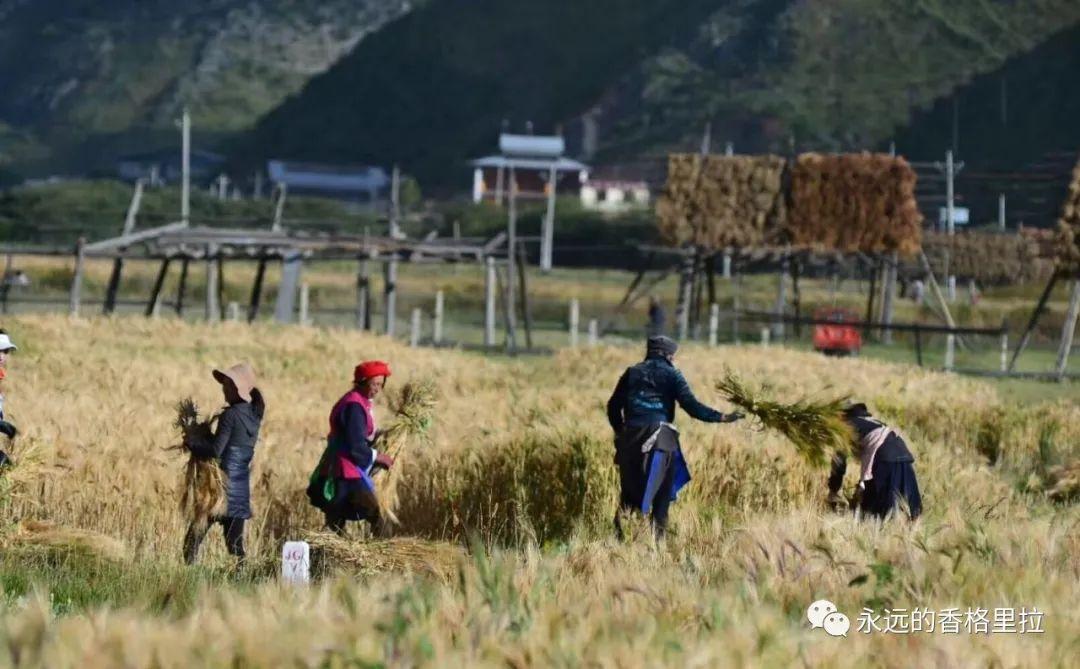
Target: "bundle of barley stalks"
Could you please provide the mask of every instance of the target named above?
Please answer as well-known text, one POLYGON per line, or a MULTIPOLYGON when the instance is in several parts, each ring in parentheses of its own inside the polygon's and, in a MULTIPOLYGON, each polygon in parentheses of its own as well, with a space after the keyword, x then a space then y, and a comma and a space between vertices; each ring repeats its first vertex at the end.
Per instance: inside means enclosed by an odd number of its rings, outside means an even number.
POLYGON ((410 381, 404 384, 401 390, 389 396, 389 405, 395 416, 395 422, 382 432, 378 445, 379 450, 386 453, 395 459, 395 466, 388 471, 376 470, 372 476, 377 482, 377 497, 383 519, 394 525, 400 523, 396 514, 398 503, 398 487, 403 475, 402 457, 410 446, 428 441, 428 431, 436 404, 434 383, 428 380, 418 382, 410 381))
POLYGON ((824 464, 836 450, 850 451, 854 442, 854 435, 850 427, 841 417, 847 397, 818 401, 804 399, 792 404, 786 404, 755 396, 769 389, 764 387, 756 393, 748 388, 736 375, 728 370, 722 380, 716 384, 717 390, 730 402, 757 419, 762 427, 778 431, 794 444, 801 455, 812 464, 824 464))
POLYGON ((320 532, 306 535, 305 540, 311 545, 314 560, 318 566, 317 571, 326 574, 339 570, 346 570, 352 574, 371 576, 392 573, 422 573, 445 579, 454 573, 464 552, 460 546, 445 542, 430 541, 404 537, 379 540, 353 541, 331 533, 320 532))
POLYGON ((121 562, 128 559, 128 552, 124 543, 113 537, 87 530, 59 526, 46 522, 28 520, 21 523, 3 537, 2 544, 5 550, 19 550, 25 552, 46 552, 84 556, 96 559, 121 562))
POLYGON ((210 452, 215 417, 200 421, 198 407, 191 398, 186 398, 177 404, 177 417, 174 423, 181 433, 182 442, 169 450, 181 450, 189 454, 180 485, 180 508, 189 520, 208 520, 211 516, 223 514, 225 501, 225 482, 224 473, 213 458, 202 455, 210 452))

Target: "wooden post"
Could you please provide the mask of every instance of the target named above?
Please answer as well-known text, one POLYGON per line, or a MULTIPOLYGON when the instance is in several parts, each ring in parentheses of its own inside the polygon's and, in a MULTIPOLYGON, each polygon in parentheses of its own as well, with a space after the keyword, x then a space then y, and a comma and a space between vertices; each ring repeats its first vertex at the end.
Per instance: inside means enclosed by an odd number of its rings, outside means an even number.
POLYGON ((433 333, 432 340, 434 345, 438 345, 442 343, 443 335, 444 301, 444 292, 440 290, 436 292, 434 312, 433 333))
POLYGON ((947 278, 947 289, 948 299, 950 303, 955 303, 957 298, 956 277, 955 275, 949 275, 947 278))
POLYGON ((1059 273, 1055 272, 1049 280, 1034 310, 1013 354, 1008 367, 1008 372, 1011 373, 1014 371, 1018 357, 1025 348, 1051 294, 1056 283, 1060 277, 1059 273))
POLYGON ((229 301, 227 310, 228 320, 235 322, 239 322, 240 318, 240 308, 239 303, 234 301, 229 301))
POLYGON ((527 349, 532 349, 533 345, 532 330, 532 317, 530 300, 529 299, 526 268, 527 264, 527 258, 523 244, 518 244, 518 273, 520 297, 522 304, 523 320, 525 332, 525 343, 527 349))
MULTIPOLYGON (((875 259, 874 263, 871 269, 867 304, 865 318, 865 322, 869 323, 874 321, 874 308, 876 288, 876 280, 880 267, 880 263, 875 259)), ((864 328, 863 334, 865 336, 869 334, 870 328, 864 328)))
POLYGON ((801 315, 801 294, 799 282, 800 266, 800 258, 796 255, 791 262, 792 294, 792 302, 795 320, 794 327, 796 339, 800 338, 802 333, 802 325, 800 321, 801 315))
POLYGON ((1056 363, 1055 371, 1059 380, 1063 379, 1066 371, 1074 337, 1077 319, 1080 314, 1080 277, 1072 280, 1069 304, 1065 318, 1056 363))
MULTIPOLYGON (((893 321, 896 285, 898 270, 898 253, 894 251, 887 260, 886 269, 882 310, 882 324, 891 325, 893 321)), ((882 328, 881 338, 883 343, 891 345, 893 341, 893 334, 891 328, 882 328)))
POLYGON ((225 288, 226 285, 224 267, 225 260, 223 254, 219 252, 216 260, 217 278, 217 303, 219 310, 219 316, 222 321, 226 318, 225 288))
POLYGON ((952 371, 954 367, 955 357, 955 351, 956 335, 952 333, 946 334, 946 344, 944 365, 945 371, 952 371))
MULTIPOLYGON (((134 230, 144 191, 144 182, 141 178, 135 181, 135 189, 127 210, 121 235, 126 236, 131 234, 134 230)), ((123 259, 118 257, 114 261, 113 268, 108 285, 103 309, 103 313, 108 314, 114 313, 123 265, 123 259)))
POLYGON ((776 301, 774 306, 775 318, 772 327, 772 336, 779 339, 785 337, 785 325, 782 319, 785 313, 787 301, 787 275, 789 271, 790 261, 790 256, 785 253, 781 261, 781 268, 778 274, 777 293, 776 301))
POLYGON ((495 258, 488 255, 485 259, 485 307, 484 330, 484 347, 494 347, 495 339, 496 299, 496 279, 495 258))
POLYGON ((13 277, 12 271, 13 261, 13 255, 9 253, 6 256, 5 267, 2 279, 0 283, 0 313, 8 314, 8 306, 9 294, 13 277))
POLYGON ((178 284, 177 291, 177 297, 175 307, 176 314, 181 317, 183 316, 183 310, 190 262, 190 258, 185 256, 181 262, 181 273, 178 284))
POLYGON ((396 320, 397 260, 396 255, 389 258, 384 264, 384 302, 385 306, 384 325, 384 333, 388 336, 394 336, 396 327, 396 320))
POLYGON ((741 273, 736 272, 733 288, 733 312, 732 325, 733 341, 736 345, 741 343, 740 325, 741 315, 741 297, 742 277, 741 273))
POLYGON ((511 352, 516 350, 516 301, 514 291, 516 265, 515 258, 517 242, 517 214, 516 210, 517 198, 516 170, 512 165, 509 170, 509 195, 507 229, 507 266, 505 292, 505 302, 506 348, 511 352))
POLYGON ((359 260, 359 266, 357 276, 357 297, 355 319, 356 328, 363 330, 369 330, 371 325, 370 314, 370 282, 367 257, 365 256, 359 260))
POLYGON ((254 322, 257 318, 260 306, 265 275, 268 259, 265 257, 261 257, 258 264, 250 298, 247 316, 247 321, 250 323, 254 322))
POLYGON ((411 315, 410 338, 410 347, 418 347, 420 342, 421 334, 421 320, 422 316, 421 309, 417 308, 413 308, 411 315))
POLYGON ((598 333, 598 323, 597 319, 590 319, 588 326, 588 343, 589 347, 594 347, 598 345, 599 336, 598 333))
POLYGON ((166 279, 170 262, 170 258, 165 258, 162 263, 152 288, 151 294, 145 310, 145 317, 157 317, 160 309, 160 298, 165 279, 166 279))
POLYGON ((719 318, 719 305, 713 302, 710 307, 709 330, 709 345, 713 347, 717 346, 718 340, 719 318))
POLYGON ((569 316, 569 342, 571 347, 576 348, 578 345, 578 340, 580 313, 580 304, 578 298, 573 298, 570 303, 569 316))
POLYGON ((722 275, 724 279, 731 279, 732 275, 732 255, 729 249, 723 253, 723 264, 722 275))
POLYGON ((688 254, 683 258, 679 284, 679 290, 676 311, 678 337, 680 341, 685 340, 688 334, 692 291, 696 252, 688 254))
POLYGON ((767 326, 760 329, 761 343, 762 347, 768 347, 770 342, 770 330, 767 326))
POLYGON ((302 282, 300 286, 299 313, 298 323, 302 326, 306 326, 310 325, 309 315, 310 305, 310 288, 308 282, 302 282))
POLYGON ((217 249, 212 245, 208 245, 206 249, 205 261, 206 279, 205 318, 207 322, 215 322, 219 320, 220 314, 220 309, 218 303, 218 282, 219 274, 217 264, 215 260, 217 249))
POLYGON ((84 254, 85 238, 81 237, 77 241, 74 254, 74 268, 70 294, 69 314, 73 317, 78 317, 80 312, 82 286, 83 282, 84 262, 84 254))

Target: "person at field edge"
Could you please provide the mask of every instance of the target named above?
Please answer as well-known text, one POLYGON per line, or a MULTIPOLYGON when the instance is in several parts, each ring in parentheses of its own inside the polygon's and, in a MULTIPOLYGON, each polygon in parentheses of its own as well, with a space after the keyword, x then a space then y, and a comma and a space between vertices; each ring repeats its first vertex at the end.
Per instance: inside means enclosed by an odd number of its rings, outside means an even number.
MULTIPOLYGON (((222 527, 228 552, 242 562, 245 556, 243 535, 246 521, 252 517, 250 498, 250 468, 265 411, 265 400, 256 385, 255 371, 247 363, 241 363, 224 370, 213 370, 213 377, 221 386, 227 406, 218 417, 214 436, 197 456, 215 458, 224 472, 226 483, 226 508, 223 515, 210 518, 211 523, 222 527)), ((200 547, 209 529, 209 523, 197 520, 189 525, 184 542, 184 558, 186 563, 193 564, 197 559, 200 547)))
MULTIPOLYGON (((12 352, 16 351, 17 347, 5 330, 0 329, 0 383, 6 376, 7 361, 12 352)), ((4 412, 4 398, 2 385, 0 387, 0 433, 12 440, 17 436, 18 430, 14 425, 6 420, 4 412)), ((8 454, 0 448, 0 468, 12 464, 8 454)))
POLYGON ((327 445, 317 467, 311 476, 307 492, 310 502, 324 512, 327 529, 344 536, 347 521, 368 521, 377 533, 381 528, 381 520, 374 482, 370 477, 376 467, 391 469, 395 460, 386 453, 381 453, 375 448, 378 438, 373 403, 391 374, 390 366, 385 362, 374 360, 361 363, 354 370, 352 388, 336 402, 330 413, 327 445))
POLYGON ((607 404, 608 420, 615 433, 615 460, 620 476, 620 508, 615 517, 616 534, 622 539, 623 534, 619 516, 623 512, 639 512, 650 517, 656 537, 662 537, 666 529, 669 507, 681 488, 689 482, 690 475, 680 447, 678 431, 673 424, 676 403, 694 419, 712 423, 732 423, 744 417, 739 413, 724 414, 701 403, 693 394, 687 382, 672 361, 679 347, 674 340, 664 336, 648 337, 645 360, 627 369, 620 378, 607 404))
MULTIPOLYGON (((922 512, 922 502, 916 475, 913 466, 914 458, 903 438, 893 429, 871 415, 864 403, 853 403, 846 408, 843 415, 845 420, 854 429, 857 451, 860 458, 860 475, 856 496, 856 502, 864 514, 884 519, 896 508, 898 500, 903 500, 910 519, 915 520, 922 512)), ((847 464, 847 457, 842 451, 833 455, 831 471, 828 482, 830 504, 836 507, 842 504, 840 491, 847 464)))

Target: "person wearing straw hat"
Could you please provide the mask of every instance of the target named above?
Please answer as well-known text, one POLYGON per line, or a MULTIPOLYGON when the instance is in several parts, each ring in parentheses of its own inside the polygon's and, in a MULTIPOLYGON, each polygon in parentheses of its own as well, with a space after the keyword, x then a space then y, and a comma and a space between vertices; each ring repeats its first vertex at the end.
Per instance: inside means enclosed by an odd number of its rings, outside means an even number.
POLYGON ((607 404, 608 420, 616 436, 615 463, 619 469, 621 493, 620 508, 615 517, 616 534, 621 538, 623 534, 619 514, 626 511, 639 512, 650 517, 657 538, 662 538, 666 528, 669 506, 681 488, 690 481, 690 474, 681 450, 678 431, 673 424, 676 404, 682 407, 692 418, 709 423, 732 423, 744 417, 739 412, 725 414, 705 405, 696 399, 683 375, 675 366, 673 360, 679 346, 675 341, 665 336, 648 337, 645 361, 626 369, 607 404))
MULTIPOLYGON (((18 349, 5 330, 0 329, 0 383, 5 379, 7 363, 11 353, 18 349)), ((4 412, 4 398, 2 385, 0 387, 0 433, 12 440, 17 436, 18 430, 14 425, 6 420, 4 412)), ((0 448, 0 468, 13 463, 4 450, 0 448)))
MULTIPOLYGON (((222 526, 228 552, 242 561, 245 556, 243 536, 245 523, 252 515, 250 500, 250 467, 265 411, 265 401, 257 387, 255 372, 249 364, 241 363, 223 370, 212 370, 213 377, 221 386, 227 406, 218 417, 215 433, 204 456, 216 458, 225 475, 226 487, 226 508, 222 515, 212 518, 213 522, 222 526)), ((189 564, 194 563, 209 526, 193 522, 189 527, 184 543, 184 559, 189 564)))
POLYGON ((391 374, 389 365, 384 361, 374 360, 361 363, 354 369, 353 388, 339 399, 330 412, 327 445, 317 467, 311 475, 307 492, 310 502, 324 512, 327 529, 344 536, 347 521, 368 521, 377 533, 381 522, 375 487, 370 475, 376 467, 389 469, 395 460, 386 453, 381 453, 375 448, 378 438, 373 403, 391 374))

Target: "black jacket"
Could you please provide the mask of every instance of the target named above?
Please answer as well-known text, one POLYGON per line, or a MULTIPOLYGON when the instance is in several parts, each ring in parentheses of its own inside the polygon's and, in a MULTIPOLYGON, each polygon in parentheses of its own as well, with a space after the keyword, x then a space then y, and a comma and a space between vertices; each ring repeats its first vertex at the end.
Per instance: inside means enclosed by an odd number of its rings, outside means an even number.
POLYGON ((265 408, 261 395, 254 391, 252 403, 242 402, 231 405, 220 415, 212 444, 213 456, 217 459, 226 476, 227 517, 247 519, 252 516, 250 501, 250 468, 265 408))
MULTIPOLYGON (((887 463, 914 463, 914 458, 905 441, 897 434, 893 432, 878 449, 874 457, 874 471, 887 463)), ((859 415, 848 415, 847 422, 852 426, 857 444, 861 444, 862 439, 872 431, 882 426, 882 422, 874 418, 867 412, 859 412, 859 415)), ((830 476, 828 482, 830 492, 838 492, 842 486, 843 479, 846 472, 847 460, 846 454, 838 451, 834 455, 832 459, 830 476)), ((876 472, 870 472, 876 476, 876 472)))
POLYGON ((665 422, 671 423, 674 419, 676 403, 695 419, 707 422, 722 422, 724 414, 701 403, 693 394, 687 382, 679 370, 667 359, 657 356, 650 356, 644 361, 627 369, 620 379, 607 405, 609 423, 618 435, 625 427, 638 427, 665 422))

